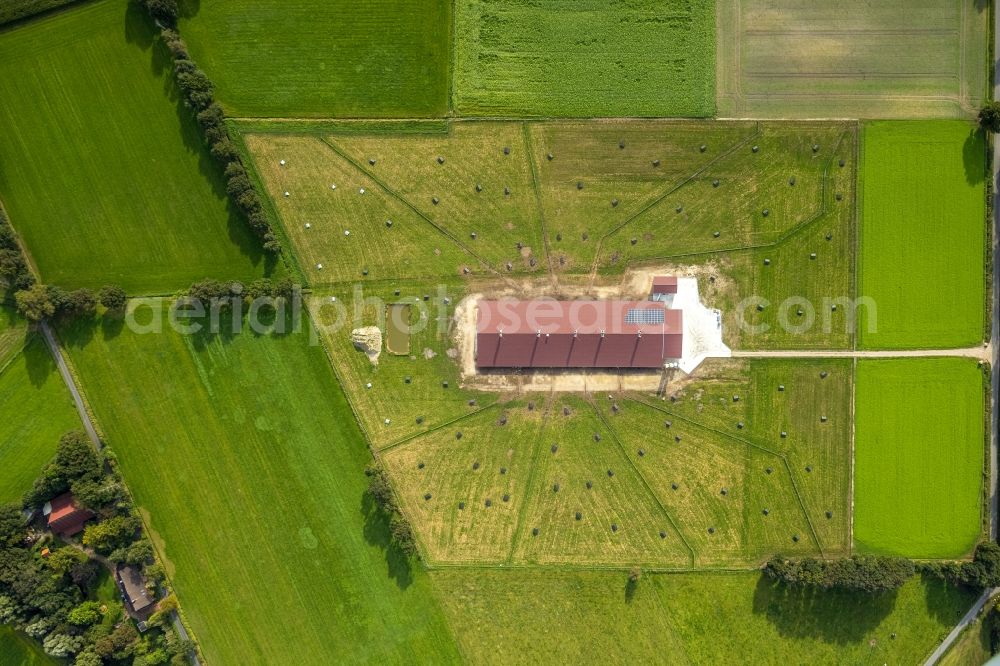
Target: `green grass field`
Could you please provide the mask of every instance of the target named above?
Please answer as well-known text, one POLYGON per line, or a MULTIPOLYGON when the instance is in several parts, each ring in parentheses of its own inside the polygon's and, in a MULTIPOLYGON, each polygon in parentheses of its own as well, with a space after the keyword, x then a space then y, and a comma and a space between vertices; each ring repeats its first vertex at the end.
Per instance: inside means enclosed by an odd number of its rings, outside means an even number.
POLYGON ((985 56, 990 33, 987 3, 932 0, 910 3, 897 0, 879 3, 853 0, 832 4, 798 0, 744 0, 738 3, 717 3, 717 73, 718 115, 722 117, 852 117, 869 118, 972 117, 986 96, 988 80, 985 56))
MULTIPOLYGON (((426 574, 387 548, 387 526, 363 496, 367 481, 363 471, 372 458, 320 347, 311 345, 308 328, 284 335, 222 332, 185 336, 168 332, 144 335, 82 324, 61 333, 96 415, 165 562, 175 588, 207 660, 219 663, 267 662, 328 663, 331 653, 346 661, 455 661, 450 632, 431 596, 426 574)), ((149 321, 148 309, 139 319, 149 321)))
POLYGON ((20 351, 12 352, 12 356, 0 364, 0 460, 4 461, 0 469, 0 503, 12 502, 19 503, 22 496, 55 452, 59 439, 65 432, 82 427, 70 395, 43 340, 34 334, 20 351))
POLYGON ((936 359, 860 360, 857 367, 854 539, 858 551, 922 558, 955 558, 967 555, 981 536, 984 449, 983 374, 972 360, 941 358, 936 359))
POLYGON ((643 662, 652 659, 681 664, 760 663, 863 664, 867 663, 920 664, 972 603, 975 593, 915 579, 903 586, 897 594, 877 597, 829 592, 813 593, 776 587, 756 573, 644 574, 631 598, 626 596, 626 572, 573 571, 438 571, 431 574, 436 593, 454 627, 462 655, 469 663, 524 664, 589 660, 598 653, 617 663, 643 662))
POLYGON ((205 2, 182 0, 181 30, 195 58, 216 84, 218 98, 232 116, 295 117, 394 117, 443 116, 448 109, 452 3, 445 0, 380 0, 362 3, 297 0, 293 2, 270 0, 248 3, 237 0, 205 2))
POLYGON ((11 666, 56 666, 62 662, 46 655, 38 643, 26 635, 20 633, 5 625, 0 625, 0 663, 11 666))
POLYGON ((877 308, 877 318, 865 311, 860 319, 859 340, 866 348, 943 348, 975 345, 984 338, 984 277, 985 209, 985 139, 972 124, 963 122, 929 121, 925 122, 880 122, 866 125, 863 138, 861 252, 859 295, 872 298, 877 308))
POLYGON ((596 0, 560 0, 540 4, 517 0, 461 0, 456 3, 456 43, 453 106, 459 115, 584 117, 625 116, 663 116, 698 117, 714 115, 714 3, 708 0, 688 0, 665 7, 649 0, 607 3, 596 0))
POLYGON ((203 146, 199 129, 176 95, 164 47, 153 45, 153 28, 139 6, 120 0, 101 0, 87 3, 0 32, 0 95, 6 101, 0 109, 0 193, 12 222, 26 244, 45 282, 71 287, 98 287, 108 282, 119 283, 130 293, 169 293, 205 277, 250 279, 268 270, 259 245, 242 220, 230 211, 220 171, 203 146))
POLYGON ((12 355, 22 348, 27 336, 27 322, 12 306, 0 305, 0 366, 4 365, 7 360, 12 355))
POLYGON ((955 666, 984 665, 993 657, 991 642, 991 629, 988 622, 983 621, 992 604, 987 604, 985 609, 976 620, 963 631, 952 646, 944 655, 938 663, 942 666, 955 666))

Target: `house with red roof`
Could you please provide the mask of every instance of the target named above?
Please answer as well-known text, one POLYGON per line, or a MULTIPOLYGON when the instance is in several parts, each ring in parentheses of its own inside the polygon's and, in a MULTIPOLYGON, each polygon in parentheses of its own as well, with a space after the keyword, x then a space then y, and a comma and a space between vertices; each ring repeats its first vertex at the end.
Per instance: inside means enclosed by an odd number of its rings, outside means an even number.
POLYGON ((66 538, 73 536, 83 530, 85 522, 95 517, 94 513, 87 509, 80 507, 76 502, 71 493, 67 492, 45 503, 42 510, 43 516, 47 517, 47 525, 50 530, 61 537, 66 538))

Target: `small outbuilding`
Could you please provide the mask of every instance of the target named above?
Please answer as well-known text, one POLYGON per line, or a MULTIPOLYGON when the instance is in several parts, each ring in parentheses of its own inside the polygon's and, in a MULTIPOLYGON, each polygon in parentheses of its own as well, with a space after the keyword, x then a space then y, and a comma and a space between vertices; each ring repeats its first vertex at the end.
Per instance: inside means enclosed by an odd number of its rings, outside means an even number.
POLYGON ((651 300, 666 300, 666 297, 674 295, 678 293, 678 279, 674 276, 654 276, 652 285, 651 300))
POLYGON ((94 513, 87 509, 80 507, 76 502, 71 493, 65 493, 47 502, 43 507, 42 511, 47 520, 47 526, 54 533, 64 538, 70 537, 82 531, 86 521, 95 517, 94 513))
POLYGON ((130 615, 137 618, 144 619, 152 613, 155 601, 146 589, 146 582, 138 568, 126 565, 118 565, 116 569, 116 581, 130 615))

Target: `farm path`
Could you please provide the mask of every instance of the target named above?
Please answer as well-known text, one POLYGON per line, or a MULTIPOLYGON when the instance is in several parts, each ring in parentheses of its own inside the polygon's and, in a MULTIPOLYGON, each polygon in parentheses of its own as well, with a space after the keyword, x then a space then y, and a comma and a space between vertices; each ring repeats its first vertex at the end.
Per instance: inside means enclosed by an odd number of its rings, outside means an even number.
POLYGON ((71 373, 61 351, 47 322, 43 321, 40 325, 43 336, 52 355, 57 364, 60 373, 67 387, 70 391, 77 410, 86 431, 94 446, 99 449, 101 445, 100 440, 89 413, 86 408, 81 394, 71 373))
POLYGON ((868 358, 872 359, 885 358, 940 357, 964 357, 986 362, 992 362, 995 347, 991 344, 966 348, 937 350, 933 349, 903 350, 764 350, 756 351, 734 350, 732 354, 734 358, 868 358))
POLYGON ((967 627, 978 617, 984 606, 1000 592, 1000 588, 991 588, 983 591, 975 603, 952 630, 945 639, 927 659, 924 663, 924 666, 932 666, 938 662, 944 655, 950 646, 967 627))

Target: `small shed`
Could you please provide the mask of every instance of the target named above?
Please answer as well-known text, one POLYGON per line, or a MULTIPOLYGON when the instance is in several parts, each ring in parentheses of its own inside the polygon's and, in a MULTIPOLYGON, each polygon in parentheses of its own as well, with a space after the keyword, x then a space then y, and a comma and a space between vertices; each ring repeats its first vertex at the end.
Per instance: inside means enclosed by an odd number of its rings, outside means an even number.
POLYGON ((47 519, 47 526, 54 533, 64 538, 68 538, 82 531, 86 521, 95 517, 94 513, 87 509, 80 507, 75 501, 71 493, 65 493, 45 503, 42 510, 43 514, 47 519))
POLYGON ((652 285, 651 296, 652 300, 667 300, 667 297, 677 294, 678 290, 678 279, 674 276, 654 276, 652 285))
POLYGON ((116 581, 131 616, 144 619, 152 613, 154 605, 154 600, 147 590, 146 582, 138 568, 127 565, 119 565, 116 569, 116 581))

